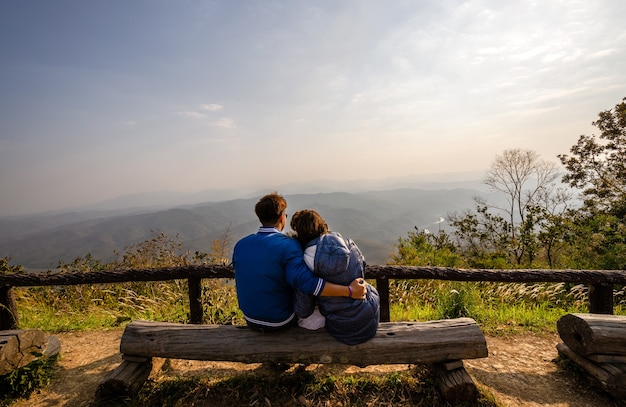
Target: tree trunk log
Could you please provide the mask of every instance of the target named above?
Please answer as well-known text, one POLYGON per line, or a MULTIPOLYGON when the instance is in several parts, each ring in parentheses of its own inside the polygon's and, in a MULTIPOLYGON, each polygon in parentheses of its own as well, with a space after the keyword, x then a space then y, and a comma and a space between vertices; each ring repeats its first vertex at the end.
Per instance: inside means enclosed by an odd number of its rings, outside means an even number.
POLYGON ((274 362, 311 364, 322 363, 350 364, 360 366, 383 364, 419 364, 487 357, 488 351, 484 335, 474 320, 469 318, 459 318, 447 320, 420 322, 381 323, 375 337, 362 344, 352 346, 346 345, 334 339, 323 329, 311 331, 296 327, 282 331, 264 334, 243 326, 213 325, 190 325, 159 322, 135 321, 127 325, 121 340, 120 351, 126 355, 180 359, 241 362, 246 363, 274 362))
POLYGON ((607 355, 626 355, 626 316, 622 316, 595 314, 580 314, 568 314, 560 318, 557 322, 557 329, 562 340, 570 349, 580 355, 585 356, 594 354, 607 355))
MULTIPOLYGON (((382 278, 393 279, 430 279, 460 281, 486 281, 528 283, 541 282, 565 282, 595 284, 626 284, 626 270, 516 269, 460 269, 441 267, 385 265, 367 265, 365 269, 365 278, 370 279, 382 278)), ((14 273, 0 276, 0 287, 12 287, 63 285, 112 283, 132 281, 157 281, 194 278, 234 278, 233 266, 213 265, 190 265, 186 266, 151 269, 111 270, 94 270, 87 272, 42 273, 14 273)))
POLYGON ((565 356, 578 365, 599 382, 604 389, 614 397, 619 399, 626 398, 626 364, 600 363, 596 363, 578 354, 571 349, 564 343, 560 343, 556 345, 559 353, 565 356))
POLYGON ((433 369, 437 379, 438 390, 444 399, 455 402, 476 400, 478 396, 478 391, 474 382, 463 366, 461 361, 461 366, 450 370, 445 364, 435 364, 433 369))
POLYGON ((152 370, 152 359, 146 359, 148 361, 138 362, 127 360, 123 360, 119 366, 105 377, 96 390, 96 397, 101 398, 116 396, 124 396, 136 394, 141 388, 143 384, 148 378, 152 370))
POLYGON ((43 355, 49 340, 42 331, 36 330, 10 330, 8 331, 0 331, 0 376, 5 375, 15 370, 27 365, 38 357, 38 354, 43 355))
POLYGON ((619 363, 626 364, 626 355, 614 355, 594 354, 584 356, 588 359, 594 362, 601 363, 619 363))

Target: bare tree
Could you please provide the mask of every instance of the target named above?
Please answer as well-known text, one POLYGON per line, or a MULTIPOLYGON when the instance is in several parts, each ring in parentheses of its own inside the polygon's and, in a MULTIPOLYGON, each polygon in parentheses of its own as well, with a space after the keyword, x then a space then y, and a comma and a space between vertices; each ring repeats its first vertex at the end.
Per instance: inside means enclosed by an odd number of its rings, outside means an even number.
POLYGON ((489 207, 502 211, 510 226, 509 230, 511 249, 518 264, 520 264, 525 253, 536 253, 532 248, 534 236, 533 229, 536 224, 536 219, 533 215, 535 207, 543 207, 550 201, 547 197, 552 196, 556 191, 555 181, 559 176, 557 164, 543 160, 534 150, 509 149, 496 156, 485 176, 483 182, 493 190, 504 194, 504 205, 500 206, 488 203, 489 207))

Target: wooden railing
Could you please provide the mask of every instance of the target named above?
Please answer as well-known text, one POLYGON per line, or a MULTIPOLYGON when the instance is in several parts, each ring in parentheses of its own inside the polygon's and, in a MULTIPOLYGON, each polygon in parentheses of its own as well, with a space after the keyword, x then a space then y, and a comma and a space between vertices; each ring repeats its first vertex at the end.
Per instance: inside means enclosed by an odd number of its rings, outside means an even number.
MULTIPOLYGON (((504 270, 486 269, 457 269, 453 268, 379 265, 367 265, 365 272, 366 279, 375 279, 381 302, 381 321, 386 322, 390 320, 389 305, 389 279, 429 279, 459 281, 480 281, 521 283, 558 282, 585 284, 589 287, 589 313, 613 314, 613 285, 626 285, 626 270, 556 270, 534 269, 508 269, 504 270)), ((16 287, 48 286, 117 283, 135 281, 159 281, 183 279, 189 280, 190 323, 202 323, 203 311, 201 300, 201 280, 205 278, 234 278, 233 267, 216 265, 167 268, 95 271, 85 272, 43 273, 35 274, 25 273, 0 275, 0 330, 13 329, 18 328, 17 307, 11 288, 16 287)))

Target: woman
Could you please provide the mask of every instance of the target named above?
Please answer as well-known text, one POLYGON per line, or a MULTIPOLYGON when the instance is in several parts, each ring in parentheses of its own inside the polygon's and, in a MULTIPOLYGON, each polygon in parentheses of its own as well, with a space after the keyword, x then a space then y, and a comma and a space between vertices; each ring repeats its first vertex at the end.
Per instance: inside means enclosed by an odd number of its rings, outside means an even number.
MULTIPOLYGON (((336 284, 348 284, 356 278, 364 278, 364 257, 354 241, 329 230, 325 220, 314 210, 300 210, 293 215, 290 224, 304 250, 304 260, 308 267, 319 277, 336 284)), ((306 319, 314 313, 316 300, 321 313, 326 319, 325 324, 327 331, 338 340, 349 345, 362 343, 372 338, 376 333, 379 321, 380 311, 380 301, 378 291, 366 282, 367 294, 364 300, 345 297, 316 297, 296 291, 295 312, 299 318, 306 319)))

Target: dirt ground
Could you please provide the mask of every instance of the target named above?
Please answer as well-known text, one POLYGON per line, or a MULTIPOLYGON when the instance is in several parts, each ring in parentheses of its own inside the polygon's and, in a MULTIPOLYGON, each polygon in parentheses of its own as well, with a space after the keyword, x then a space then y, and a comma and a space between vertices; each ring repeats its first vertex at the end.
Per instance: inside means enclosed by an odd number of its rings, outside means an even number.
MULTIPOLYGON (((489 352, 488 358, 465 361, 466 369, 478 385, 490 391, 501 404, 506 406, 601 407, 625 406, 626 404, 611 399, 598 388, 562 369, 556 363, 557 354, 556 345, 558 341, 557 335, 541 335, 526 334, 507 337, 487 337, 489 352)), ((61 355, 51 384, 40 393, 34 395, 28 400, 16 402, 15 407, 89 406, 93 399, 97 387, 104 377, 121 362, 119 347, 122 329, 84 333, 63 333, 55 335, 62 341, 61 355)), ((187 361, 172 362, 173 369, 190 372, 212 368, 249 369, 250 365, 187 361)), ((407 367, 381 366, 366 369, 387 370, 407 367)))

